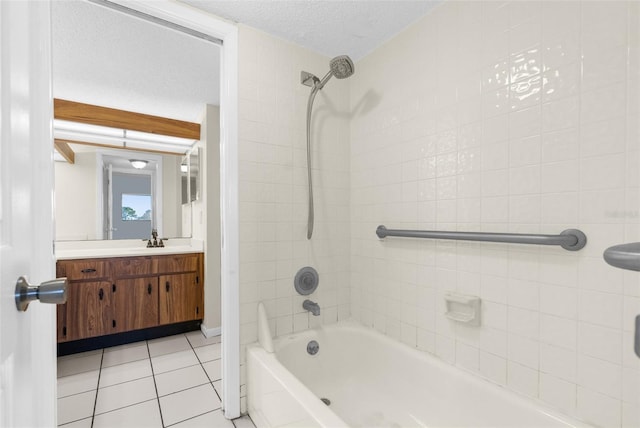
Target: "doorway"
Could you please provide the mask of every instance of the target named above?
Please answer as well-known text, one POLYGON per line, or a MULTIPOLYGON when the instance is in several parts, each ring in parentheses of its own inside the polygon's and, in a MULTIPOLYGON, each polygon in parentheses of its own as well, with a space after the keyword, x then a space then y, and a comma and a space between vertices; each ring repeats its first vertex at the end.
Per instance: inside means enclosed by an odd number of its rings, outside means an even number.
POLYGON ((239 329, 238 260, 237 139, 237 28, 205 13, 198 12, 180 3, 130 2, 119 2, 94 1, 102 6, 115 7, 122 12, 133 11, 136 17, 152 17, 157 25, 159 20, 173 25, 173 31, 176 25, 222 40, 224 44, 221 49, 224 60, 221 65, 220 105, 223 112, 220 116, 222 132, 220 136, 221 154, 221 217, 222 249, 220 274, 222 285, 222 304, 223 312, 222 329, 225 340, 223 351, 222 371, 225 379, 223 387, 224 410, 226 418, 234 418, 240 415, 239 378, 239 329))

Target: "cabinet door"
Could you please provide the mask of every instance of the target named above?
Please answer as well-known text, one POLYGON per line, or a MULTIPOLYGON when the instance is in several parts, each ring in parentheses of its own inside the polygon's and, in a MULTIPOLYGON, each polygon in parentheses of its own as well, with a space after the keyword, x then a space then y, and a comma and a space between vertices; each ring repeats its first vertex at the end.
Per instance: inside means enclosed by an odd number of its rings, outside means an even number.
POLYGON ((160 284, 160 324, 167 324, 193 320, 202 319, 204 314, 203 307, 203 288, 196 273, 189 273, 185 274, 163 275, 159 276, 160 284))
POLYGON ((111 333, 112 328, 111 305, 111 283, 102 281, 104 282, 72 282, 68 284, 67 299, 64 323, 61 327, 61 333, 66 331, 65 340, 75 340, 98 336, 111 333))
MULTIPOLYGON (((66 314, 68 309, 66 304, 62 304, 56 305, 57 333, 57 341, 58 343, 67 341, 67 319, 66 314)), ((69 293, 69 290, 66 291, 69 293)))
POLYGON ((115 288, 113 292, 114 310, 114 320, 115 322, 114 333, 134 330, 157 326, 159 321, 158 310, 158 277, 141 277, 143 278, 120 279, 115 282, 115 288))

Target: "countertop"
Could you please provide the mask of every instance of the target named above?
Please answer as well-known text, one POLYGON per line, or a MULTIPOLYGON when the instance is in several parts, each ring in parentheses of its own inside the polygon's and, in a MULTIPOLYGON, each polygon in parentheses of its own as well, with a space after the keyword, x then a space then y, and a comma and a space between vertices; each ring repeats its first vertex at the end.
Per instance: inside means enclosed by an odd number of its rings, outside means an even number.
POLYGON ((55 255, 57 260, 116 257, 159 255, 177 254, 203 252, 203 242, 199 240, 183 238, 164 241, 165 247, 146 248, 146 241, 138 240, 89 241, 57 241, 55 255))

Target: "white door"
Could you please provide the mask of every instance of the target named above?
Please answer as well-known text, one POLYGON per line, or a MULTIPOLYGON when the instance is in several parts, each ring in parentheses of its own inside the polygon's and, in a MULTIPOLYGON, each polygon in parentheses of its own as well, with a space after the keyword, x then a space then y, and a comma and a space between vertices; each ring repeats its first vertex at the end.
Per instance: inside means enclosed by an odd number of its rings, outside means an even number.
POLYGON ((14 300, 14 287, 19 276, 24 275, 33 283, 41 283, 54 277, 52 197, 53 193, 52 137, 51 132, 52 106, 50 78, 50 5, 48 1, 0 1, 0 293, 0 428, 19 427, 56 426, 56 373, 55 306, 35 302, 30 304, 26 312, 18 312, 14 300))

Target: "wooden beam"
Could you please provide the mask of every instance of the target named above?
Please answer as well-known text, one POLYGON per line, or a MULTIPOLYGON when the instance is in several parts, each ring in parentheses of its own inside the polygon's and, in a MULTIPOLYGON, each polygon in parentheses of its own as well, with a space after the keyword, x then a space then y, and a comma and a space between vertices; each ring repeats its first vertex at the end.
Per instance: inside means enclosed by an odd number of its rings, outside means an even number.
POLYGON ((54 99, 54 118, 69 121, 151 133, 198 140, 200 139, 200 124, 121 110, 70 101, 59 99, 54 99))
POLYGON ((67 142, 55 139, 54 142, 54 147, 70 165, 75 163, 75 154, 67 142))
POLYGON ((166 155, 183 156, 184 153, 171 152, 167 151, 163 151, 150 149, 136 148, 125 147, 118 145, 113 145, 97 143, 80 141, 71 140, 65 139, 55 139, 54 144, 62 143, 65 144, 74 144, 91 146, 107 148, 111 148, 123 150, 127 150, 141 152, 160 154, 166 155))

